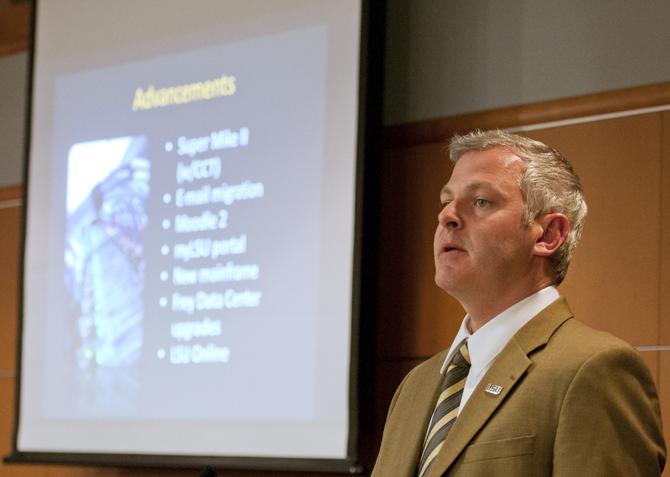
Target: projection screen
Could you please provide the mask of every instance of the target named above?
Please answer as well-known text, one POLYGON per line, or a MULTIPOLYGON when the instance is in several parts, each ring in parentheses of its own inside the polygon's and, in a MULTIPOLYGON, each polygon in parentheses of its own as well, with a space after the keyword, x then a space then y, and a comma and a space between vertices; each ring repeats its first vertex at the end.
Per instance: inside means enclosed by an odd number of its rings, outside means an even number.
POLYGON ((235 468, 355 470, 355 355, 351 349, 356 330, 356 242, 356 228, 362 12, 361 0, 209 1, 116 1, 67 0, 36 2, 22 303, 18 423, 13 461, 194 465, 209 463, 235 468))

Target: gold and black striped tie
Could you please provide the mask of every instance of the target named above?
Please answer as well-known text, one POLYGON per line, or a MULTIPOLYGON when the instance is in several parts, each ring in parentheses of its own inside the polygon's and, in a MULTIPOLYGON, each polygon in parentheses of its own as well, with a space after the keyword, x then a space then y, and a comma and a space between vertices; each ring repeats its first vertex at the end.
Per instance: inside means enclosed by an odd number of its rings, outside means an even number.
POLYGON ((470 356, 465 339, 454 354, 448 367, 442 387, 429 427, 424 443, 418 470, 417 477, 424 477, 439 452, 448 433, 455 421, 457 416, 465 383, 470 367, 470 356))

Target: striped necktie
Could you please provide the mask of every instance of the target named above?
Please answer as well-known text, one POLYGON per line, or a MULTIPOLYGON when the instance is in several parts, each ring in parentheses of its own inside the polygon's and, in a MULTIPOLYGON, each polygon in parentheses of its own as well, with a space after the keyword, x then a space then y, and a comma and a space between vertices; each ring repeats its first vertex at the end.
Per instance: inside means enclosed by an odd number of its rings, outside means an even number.
POLYGON ((419 477, 424 477, 439 452, 448 433, 456 419, 465 383, 470 367, 470 356, 465 339, 454 354, 448 367, 441 391, 437 401, 435 409, 429 425, 429 430, 425 438, 417 475, 419 477))

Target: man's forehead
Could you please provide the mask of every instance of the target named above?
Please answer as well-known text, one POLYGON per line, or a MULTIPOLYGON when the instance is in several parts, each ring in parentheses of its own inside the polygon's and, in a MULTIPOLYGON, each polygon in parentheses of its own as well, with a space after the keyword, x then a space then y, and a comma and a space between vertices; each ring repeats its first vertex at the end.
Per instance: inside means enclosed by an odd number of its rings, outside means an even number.
POLYGON ((447 184, 443 187, 442 191, 447 192, 454 188, 463 189, 491 188, 495 189, 509 185, 517 185, 525 167, 525 162, 511 151, 499 147, 482 151, 472 151, 463 155, 455 164, 447 184))

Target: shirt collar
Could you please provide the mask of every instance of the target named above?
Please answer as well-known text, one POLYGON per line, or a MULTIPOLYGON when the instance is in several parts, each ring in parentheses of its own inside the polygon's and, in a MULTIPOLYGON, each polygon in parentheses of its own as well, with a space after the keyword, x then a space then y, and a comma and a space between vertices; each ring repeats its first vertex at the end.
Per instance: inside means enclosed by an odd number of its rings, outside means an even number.
POLYGON ((556 300, 560 295, 555 287, 549 286, 535 293, 516 303, 489 321, 474 333, 469 333, 467 324, 470 316, 466 315, 462 322, 459 330, 453 341, 440 372, 443 374, 454 352, 463 339, 467 338, 472 368, 485 368, 500 352, 516 332, 541 311, 556 300))

